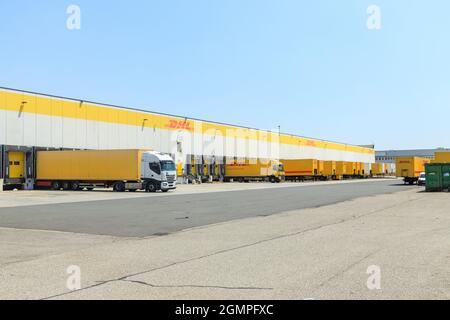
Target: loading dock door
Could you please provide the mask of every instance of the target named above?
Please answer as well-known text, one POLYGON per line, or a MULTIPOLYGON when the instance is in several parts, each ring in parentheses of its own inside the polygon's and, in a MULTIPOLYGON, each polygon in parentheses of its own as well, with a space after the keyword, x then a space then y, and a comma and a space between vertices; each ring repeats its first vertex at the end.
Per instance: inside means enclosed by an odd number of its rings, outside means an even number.
POLYGON ((20 179, 24 177, 25 169, 25 156, 23 152, 10 152, 8 153, 9 173, 9 178, 12 179, 20 179))

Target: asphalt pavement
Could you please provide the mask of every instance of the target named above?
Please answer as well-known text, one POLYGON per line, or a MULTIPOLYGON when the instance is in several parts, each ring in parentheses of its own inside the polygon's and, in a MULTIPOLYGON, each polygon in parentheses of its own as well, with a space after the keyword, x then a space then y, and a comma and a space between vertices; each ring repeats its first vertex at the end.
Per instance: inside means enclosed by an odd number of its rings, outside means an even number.
POLYGON ((45 230, 124 237, 144 237, 170 234, 184 229, 251 217, 266 216, 288 211, 319 207, 333 204, 362 197, 391 193, 418 187, 406 186, 399 184, 398 180, 368 180, 356 183, 324 185, 315 185, 285 188, 275 188, 192 194, 174 194, 164 197, 148 197, 112 200, 65 203, 4 208, 0 208, 0 227, 23 229, 45 230))

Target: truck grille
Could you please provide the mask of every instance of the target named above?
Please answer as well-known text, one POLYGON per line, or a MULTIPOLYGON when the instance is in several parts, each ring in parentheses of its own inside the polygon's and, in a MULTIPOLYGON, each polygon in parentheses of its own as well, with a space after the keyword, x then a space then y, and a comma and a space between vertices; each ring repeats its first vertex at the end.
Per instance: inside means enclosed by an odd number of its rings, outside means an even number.
POLYGON ((175 180, 175 175, 167 175, 167 181, 170 182, 174 182, 175 180))

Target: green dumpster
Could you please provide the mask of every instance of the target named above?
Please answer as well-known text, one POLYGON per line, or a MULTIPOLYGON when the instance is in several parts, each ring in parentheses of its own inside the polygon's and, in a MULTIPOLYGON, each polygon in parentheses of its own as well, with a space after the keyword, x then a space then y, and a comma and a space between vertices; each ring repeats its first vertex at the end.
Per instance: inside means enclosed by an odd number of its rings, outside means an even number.
POLYGON ((442 177, 443 183, 443 189, 446 189, 450 191, 450 164, 443 164, 442 167, 442 173, 443 179, 442 177))
POLYGON ((450 164, 442 164, 436 163, 434 164, 427 164, 425 169, 426 171, 426 191, 437 191, 450 190, 450 164))

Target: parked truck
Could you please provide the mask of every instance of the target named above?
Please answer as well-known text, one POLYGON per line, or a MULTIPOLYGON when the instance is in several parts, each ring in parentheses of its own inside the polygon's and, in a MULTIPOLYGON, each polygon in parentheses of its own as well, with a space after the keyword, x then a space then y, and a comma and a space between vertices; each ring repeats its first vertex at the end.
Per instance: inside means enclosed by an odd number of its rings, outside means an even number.
POLYGON ((383 163, 372 163, 371 168, 371 174, 373 177, 377 177, 384 176, 386 173, 385 168, 385 164, 383 163))
POLYGON ((232 180, 241 182, 256 181, 269 181, 273 183, 280 182, 285 180, 285 173, 283 164, 277 160, 244 159, 240 160, 233 160, 226 163, 225 168, 225 181, 228 182, 232 180))
POLYGON ((425 165, 430 163, 430 159, 418 157, 396 157, 396 176, 404 178, 404 184, 411 184, 417 183, 419 177, 421 173, 425 172, 425 165))
POLYGON ((323 175, 328 179, 336 180, 337 178, 337 165, 336 161, 324 161, 323 175))
POLYGON ((336 179, 340 180, 344 178, 347 174, 347 166, 345 161, 337 161, 336 164, 336 179))
POLYGON ((435 152, 435 158, 433 162, 434 163, 441 164, 446 163, 450 163, 450 153, 449 151, 446 151, 442 152, 435 152))
POLYGON ((284 164, 284 167, 286 176, 286 180, 294 181, 313 180, 318 180, 323 178, 320 172, 320 162, 315 159, 284 159, 280 161, 284 164))
POLYGON ((169 155, 147 150, 130 149, 132 150, 88 150, 66 151, 38 151, 36 159, 36 187, 41 188, 50 188, 56 190, 77 190, 84 189, 91 190, 98 187, 108 188, 112 187, 114 191, 118 192, 142 190, 149 192, 155 192, 159 190, 165 192, 176 188, 176 170, 175 163, 169 155))

